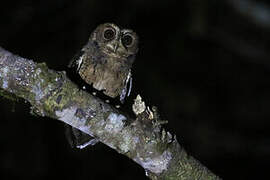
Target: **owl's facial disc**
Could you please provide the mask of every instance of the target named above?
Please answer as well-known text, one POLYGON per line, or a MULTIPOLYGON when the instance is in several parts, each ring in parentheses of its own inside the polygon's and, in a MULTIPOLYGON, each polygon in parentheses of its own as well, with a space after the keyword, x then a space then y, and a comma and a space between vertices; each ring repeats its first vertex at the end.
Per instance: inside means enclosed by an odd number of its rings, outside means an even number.
MULTIPOLYGON (((129 30, 122 30, 119 34, 119 36, 111 39, 105 46, 107 51, 108 52, 113 55, 120 57, 125 57, 125 58, 131 55, 133 55, 137 53, 137 47, 138 39, 136 35, 133 31, 129 30)), ((109 32, 104 31, 104 36, 105 38, 105 34, 109 32)), ((110 34, 112 34, 111 32, 110 34)))
POLYGON ((122 29, 120 35, 121 33, 121 37, 119 39, 121 50, 120 48, 119 53, 124 54, 127 58, 127 56, 136 54, 138 50, 138 37, 136 33, 129 29, 122 29))
POLYGON ((117 57, 123 57, 125 58, 131 55, 133 55, 137 53, 138 45, 138 38, 135 32, 131 31, 133 30, 125 29, 121 30, 119 27, 114 24, 110 23, 106 23, 97 27, 97 28, 94 32, 91 38, 98 43, 103 52, 112 56, 117 57))

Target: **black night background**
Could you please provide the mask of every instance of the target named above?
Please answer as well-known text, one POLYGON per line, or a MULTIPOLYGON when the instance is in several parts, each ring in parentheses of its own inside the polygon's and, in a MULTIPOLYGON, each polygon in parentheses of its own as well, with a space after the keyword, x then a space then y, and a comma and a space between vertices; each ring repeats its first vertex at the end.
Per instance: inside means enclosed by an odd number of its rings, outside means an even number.
MULTIPOLYGON (((137 94, 141 95, 148 105, 158 106, 162 118, 168 120, 167 130, 177 135, 179 142, 190 154, 223 179, 269 179, 270 143, 270 21, 270 2, 263 0, 181 0, 177 1, 169 0, 164 1, 150 0, 121 0, 117 1, 95 0, 52 0, 42 1, 30 0, 22 1, 17 0, 3 1, 0 6, 0 46, 15 54, 41 62, 46 62, 50 68, 61 71, 66 70, 69 61, 87 41, 91 32, 101 23, 111 22, 126 28, 130 28, 137 32, 140 38, 139 52, 133 67, 133 92, 127 103, 131 103, 137 94)), ((44 117, 30 116, 30 105, 22 100, 16 103, 0 97, 0 179, 24 178, 43 179, 55 178, 68 179, 147 179, 143 169, 135 163, 106 146, 101 144, 81 150, 71 148, 66 140, 64 127, 62 122, 44 117)), ((126 105, 130 111, 130 106, 126 105)))

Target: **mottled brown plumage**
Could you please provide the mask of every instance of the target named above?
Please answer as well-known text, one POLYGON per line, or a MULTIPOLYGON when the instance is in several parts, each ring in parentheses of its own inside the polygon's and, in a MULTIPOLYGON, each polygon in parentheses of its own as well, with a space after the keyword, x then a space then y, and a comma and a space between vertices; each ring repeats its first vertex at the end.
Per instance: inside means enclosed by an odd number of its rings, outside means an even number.
POLYGON ((92 84, 95 89, 99 90, 103 90, 103 93, 113 98, 120 95, 120 100, 122 101, 128 93, 127 90, 127 84, 129 80, 130 82, 132 64, 135 59, 135 56, 138 50, 138 38, 135 32, 131 30, 127 29, 121 29, 114 24, 110 23, 106 23, 98 26, 93 32, 90 37, 88 42, 83 48, 79 56, 74 60, 72 64, 76 66, 79 74, 83 80, 89 84, 92 84))

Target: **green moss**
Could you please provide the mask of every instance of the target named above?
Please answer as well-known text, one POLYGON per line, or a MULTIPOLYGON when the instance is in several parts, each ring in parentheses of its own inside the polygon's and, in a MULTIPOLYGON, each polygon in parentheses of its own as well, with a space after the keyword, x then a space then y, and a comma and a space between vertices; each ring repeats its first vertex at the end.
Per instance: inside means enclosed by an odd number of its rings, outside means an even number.
POLYGON ((70 98, 75 96, 76 92, 74 92, 74 88, 69 88, 71 87, 67 85, 70 83, 65 83, 65 85, 60 87, 59 88, 54 90, 47 99, 44 103, 46 112, 50 112, 55 113, 53 112, 57 110, 61 110, 64 109, 67 105, 68 107, 71 101, 70 98))

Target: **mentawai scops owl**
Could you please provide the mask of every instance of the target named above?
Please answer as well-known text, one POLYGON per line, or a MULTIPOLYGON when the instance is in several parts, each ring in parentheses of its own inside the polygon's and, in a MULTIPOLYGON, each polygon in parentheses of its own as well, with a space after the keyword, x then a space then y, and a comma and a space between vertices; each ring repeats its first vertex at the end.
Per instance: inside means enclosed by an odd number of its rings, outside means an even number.
MULTIPOLYGON (((104 94, 112 98, 120 96, 120 101, 123 103, 126 96, 128 96, 130 92, 132 83, 131 72, 131 68, 138 50, 138 37, 136 33, 129 29, 120 29, 117 25, 110 23, 106 23, 98 26, 92 33, 87 44, 83 47, 78 55, 73 59, 69 65, 69 67, 75 67, 80 76, 86 83, 90 85, 92 84, 95 89, 102 90, 104 94), (128 87, 128 82, 129 84, 129 90, 128 87)), ((71 145, 79 148, 83 148, 89 144, 93 145, 98 141, 74 128, 67 128, 68 138, 71 145)))
POLYGON ((129 81, 131 86, 131 70, 132 64, 135 60, 135 56, 138 50, 138 37, 135 32, 129 29, 121 29, 114 24, 110 23, 106 23, 98 26, 92 33, 86 45, 82 49, 79 55, 71 62, 70 66, 75 66, 81 78, 88 84, 92 84, 95 89, 99 90, 103 90, 103 93, 108 96, 114 98, 120 95, 120 101, 123 102, 127 94, 128 96, 130 91, 127 86, 129 81))

